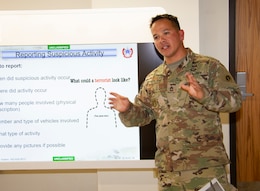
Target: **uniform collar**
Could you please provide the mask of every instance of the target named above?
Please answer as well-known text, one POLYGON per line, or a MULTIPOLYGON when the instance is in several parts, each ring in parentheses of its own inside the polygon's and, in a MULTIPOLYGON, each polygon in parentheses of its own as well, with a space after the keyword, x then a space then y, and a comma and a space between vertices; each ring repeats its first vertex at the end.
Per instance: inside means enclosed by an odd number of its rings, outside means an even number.
MULTIPOLYGON (((194 57, 194 53, 190 48, 186 48, 187 52, 186 58, 184 60, 177 68, 177 72, 181 71, 187 64, 193 61, 194 57)), ((158 67, 157 74, 160 75, 166 76, 170 74, 171 72, 169 68, 165 62, 165 61, 158 67)))

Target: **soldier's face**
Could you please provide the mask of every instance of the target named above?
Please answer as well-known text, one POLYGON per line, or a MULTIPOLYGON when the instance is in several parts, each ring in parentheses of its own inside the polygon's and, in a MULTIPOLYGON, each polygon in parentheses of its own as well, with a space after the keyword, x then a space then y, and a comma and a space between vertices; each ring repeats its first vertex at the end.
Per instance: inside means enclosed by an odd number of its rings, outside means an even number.
POLYGON ((152 24, 151 31, 151 32, 153 36, 155 46, 160 53, 164 56, 166 60, 170 60, 176 56, 183 51, 183 44, 184 34, 183 30, 179 30, 175 27, 173 25, 168 19, 161 19, 152 24))

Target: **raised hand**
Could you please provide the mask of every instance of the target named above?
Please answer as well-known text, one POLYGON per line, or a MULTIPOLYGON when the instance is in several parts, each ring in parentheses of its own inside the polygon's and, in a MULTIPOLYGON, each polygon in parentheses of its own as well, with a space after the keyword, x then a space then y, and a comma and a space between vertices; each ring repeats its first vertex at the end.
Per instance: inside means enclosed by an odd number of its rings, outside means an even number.
POLYGON ((181 85, 181 88, 189 93, 189 95, 197 99, 202 99, 204 97, 204 93, 202 88, 196 80, 192 74, 188 73, 185 74, 185 75, 187 79, 187 83, 181 85))

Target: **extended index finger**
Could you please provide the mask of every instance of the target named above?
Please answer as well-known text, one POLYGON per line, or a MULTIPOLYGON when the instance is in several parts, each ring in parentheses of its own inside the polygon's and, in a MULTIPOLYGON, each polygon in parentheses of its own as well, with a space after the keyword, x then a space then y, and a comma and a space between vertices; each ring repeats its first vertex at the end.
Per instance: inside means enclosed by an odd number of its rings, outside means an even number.
POLYGON ((195 77, 190 73, 188 72, 185 74, 187 79, 190 83, 196 82, 196 81, 195 77))
POLYGON ((111 95, 115 97, 118 97, 119 95, 119 94, 114 92, 110 92, 111 95))

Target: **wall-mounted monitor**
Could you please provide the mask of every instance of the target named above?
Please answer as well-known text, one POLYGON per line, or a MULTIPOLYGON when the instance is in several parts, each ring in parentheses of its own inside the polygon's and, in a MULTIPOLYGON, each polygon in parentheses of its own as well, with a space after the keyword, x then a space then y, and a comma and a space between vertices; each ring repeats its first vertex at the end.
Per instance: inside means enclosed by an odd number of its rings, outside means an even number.
POLYGON ((76 162, 97 161, 132 160, 153 159, 155 148, 155 141, 154 122, 144 127, 125 128, 118 117, 118 112, 111 109, 108 103, 109 92, 113 91, 128 97, 132 102, 140 86, 147 74, 162 62, 152 43, 119 43, 117 44, 61 44, 0 46, 0 82, 1 86, 0 91, 1 98, 0 103, 0 152, 0 166, 7 164, 24 165, 23 169, 32 162, 36 164, 65 162, 68 166, 76 162))

